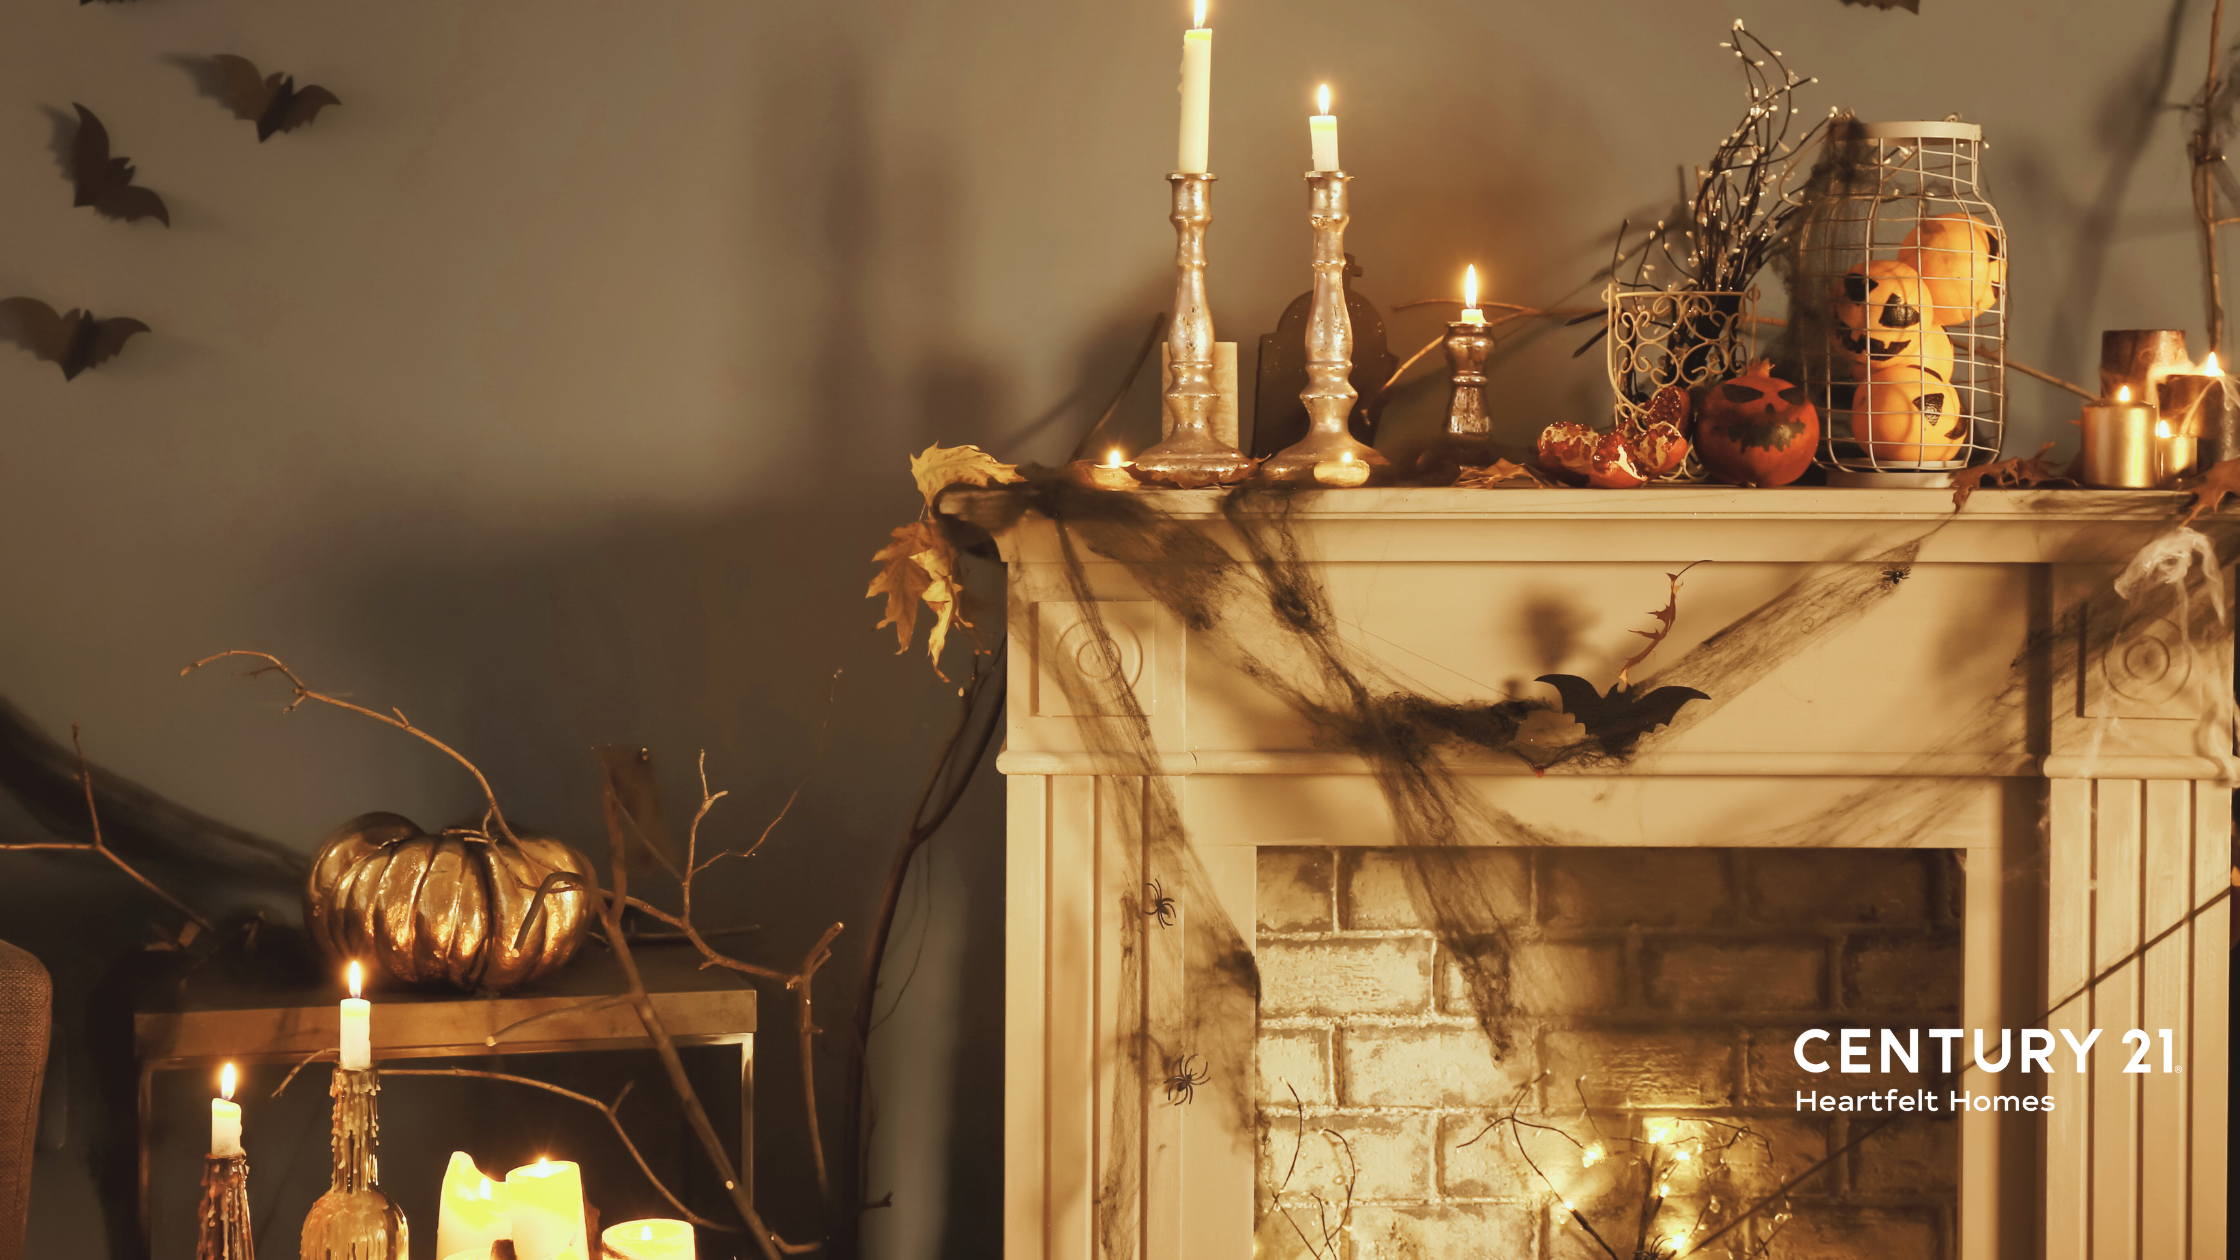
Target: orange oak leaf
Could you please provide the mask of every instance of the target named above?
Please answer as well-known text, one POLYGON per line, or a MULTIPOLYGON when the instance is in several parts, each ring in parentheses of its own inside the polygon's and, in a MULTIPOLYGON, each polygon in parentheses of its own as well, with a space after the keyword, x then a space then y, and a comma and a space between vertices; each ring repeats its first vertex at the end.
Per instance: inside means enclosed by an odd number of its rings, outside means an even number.
POLYGON ((916 628, 919 603, 934 582, 933 576, 917 557, 945 546, 933 526, 921 521, 891 530, 892 541, 871 558, 883 567, 870 583, 866 598, 886 595, 885 615, 874 628, 897 627, 898 654, 907 651, 916 628))
POLYGON ((977 486, 1018 482, 1023 479, 1014 466, 1002 463, 972 444, 946 449, 936 444, 910 459, 911 473, 928 506, 933 505, 941 491, 950 485, 961 483, 977 486))
POLYGON ((1501 458, 1487 467, 1463 467, 1453 485, 1462 488, 1490 488, 1514 481, 1522 481, 1539 488, 1553 483, 1535 469, 1501 458))
POLYGON ((2222 461, 2211 466, 2185 488, 2193 492, 2194 497, 2192 506, 2180 523, 2182 527, 2191 525, 2202 514, 2215 511, 2227 496, 2240 495, 2240 459, 2222 461))
POLYGON ((2049 441, 2043 444, 2034 456, 1999 461, 1971 468, 1952 474, 1955 510, 1963 509, 1975 490, 1983 488, 2022 488, 2066 480, 2063 470, 2043 458, 2055 443, 2049 441))

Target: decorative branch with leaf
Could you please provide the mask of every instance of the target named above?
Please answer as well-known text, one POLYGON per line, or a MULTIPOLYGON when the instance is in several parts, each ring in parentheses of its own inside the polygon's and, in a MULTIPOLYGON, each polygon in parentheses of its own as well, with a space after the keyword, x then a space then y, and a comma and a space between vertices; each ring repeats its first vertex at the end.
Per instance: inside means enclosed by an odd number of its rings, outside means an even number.
POLYGON ((952 485, 988 486, 1022 480, 1015 467, 998 461, 972 444, 947 449, 935 444, 911 459, 911 471, 924 503, 916 520, 891 530, 891 541, 871 558, 882 568, 869 585, 866 598, 886 597, 885 614, 877 628, 896 627, 899 654, 910 649, 921 604, 933 617, 927 640, 928 659, 945 682, 940 663, 951 625, 975 629, 963 612, 964 589, 958 573, 961 557, 942 531, 935 509, 941 493, 952 485))

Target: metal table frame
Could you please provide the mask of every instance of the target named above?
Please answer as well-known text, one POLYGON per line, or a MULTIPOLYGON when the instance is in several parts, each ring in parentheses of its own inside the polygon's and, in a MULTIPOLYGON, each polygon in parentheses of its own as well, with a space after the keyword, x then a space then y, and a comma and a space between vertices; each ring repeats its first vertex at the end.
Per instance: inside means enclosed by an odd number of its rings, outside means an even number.
MULTIPOLYGON (((550 996, 378 1001, 371 1029, 374 1061, 483 1056, 501 1051, 509 1055, 653 1048, 626 995, 550 996)), ((134 1022, 138 1069, 138 1181, 140 1226, 144 1242, 153 1235, 149 1212, 153 1083, 156 1072, 200 1068, 213 1071, 226 1060, 242 1064, 298 1063, 314 1052, 339 1045, 339 1008, 332 998, 302 1006, 136 1013, 134 1022)), ((752 1198, 755 992, 744 988, 651 993, 655 1009, 672 1040, 681 1047, 736 1045, 740 1048, 741 1097, 737 1167, 741 1183, 752 1198)))

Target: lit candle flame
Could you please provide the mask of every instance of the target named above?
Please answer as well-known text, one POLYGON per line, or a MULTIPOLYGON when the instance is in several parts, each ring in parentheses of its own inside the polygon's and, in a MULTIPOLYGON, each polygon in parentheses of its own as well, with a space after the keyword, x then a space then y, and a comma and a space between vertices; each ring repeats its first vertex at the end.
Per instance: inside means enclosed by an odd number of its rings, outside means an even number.
MULTIPOLYGON (((650 1241, 653 1237, 653 1232, 650 1225, 641 1227, 640 1241, 650 1241)), ((1200 0, 1199 9, 1201 24, 1204 7, 1204 1, 1200 0)))
POLYGON ((493 1184, 486 1176, 479 1179, 478 1196, 485 1201, 491 1200, 493 1196, 493 1184))
POLYGON ((2167 439, 2173 436, 2168 421, 2164 420, 2158 420, 2156 426, 2156 437, 2162 439, 2167 439))
POLYGON ((1330 89, 1327 84, 1321 84, 1318 89, 1317 101, 1318 105, 1318 114, 1327 115, 1331 113, 1331 98, 1330 89))
POLYGON ((2202 374, 2214 377, 2222 375, 2220 364, 2217 354, 2213 351, 2208 354, 2202 369, 2202 374))
POLYGON ((2131 392, 2128 385, 2123 385, 2118 388, 2115 399, 2116 403, 2129 403, 2131 400, 2131 392))
POLYGON ((1113 448, 1109 453, 1105 467, 1118 469, 1122 466, 1122 454, 1118 448, 1113 448))
POLYGON ((1477 299, 1478 287, 1474 264, 1467 267, 1463 285, 1464 299, 1464 307, 1469 308, 1475 308, 1479 305, 1477 299))
POLYGON ((362 966, 358 961, 352 960, 349 965, 347 974, 349 994, 353 999, 361 997, 362 983, 362 966))
POLYGON ((1206 22, 1207 0, 1197 0, 1194 8, 1193 29, 1203 29, 1206 22))
POLYGON ((1353 462, 1354 457, 1350 450, 1341 451, 1341 462, 1348 463, 1353 462))
POLYGON ((221 1096, 225 1099, 230 1101, 235 1091, 237 1079, 236 1069, 234 1063, 228 1062, 223 1065, 221 1073, 221 1096))
POLYGON ((550 1169, 550 1162, 548 1157, 540 1155, 536 1165, 536 1172, 540 1175, 545 1175, 549 1173, 550 1169))

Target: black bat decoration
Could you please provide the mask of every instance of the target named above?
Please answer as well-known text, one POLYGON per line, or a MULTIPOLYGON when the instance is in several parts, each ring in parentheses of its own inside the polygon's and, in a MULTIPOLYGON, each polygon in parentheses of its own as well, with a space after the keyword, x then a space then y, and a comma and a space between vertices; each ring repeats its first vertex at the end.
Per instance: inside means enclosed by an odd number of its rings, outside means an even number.
POLYGON ((146 323, 130 318, 98 319, 89 312, 78 308, 61 315, 45 302, 27 296, 0 300, 0 340, 11 341, 33 352, 37 358, 58 364, 67 381, 117 355, 132 335, 150 331, 146 323))
POLYGON ((1627 756, 1641 737, 1672 722, 1686 702, 1711 698, 1705 693, 1690 687, 1666 686, 1638 694, 1631 684, 1615 684, 1606 695, 1598 692, 1588 680, 1569 674, 1550 674, 1534 680, 1554 686, 1562 700, 1562 711, 1577 721, 1609 754, 1627 756))
POLYGON ((132 183, 135 172, 128 159, 110 156, 110 138, 102 122, 82 104, 76 105, 80 123, 71 150, 71 176, 75 189, 74 206, 91 207, 105 217, 131 222, 151 216, 169 227, 168 207, 157 193, 132 183))
POLYGON ((264 76, 253 62, 239 56, 220 54, 212 58, 222 74, 223 99, 238 118, 255 121, 260 143, 276 133, 286 132, 311 123, 324 107, 342 103, 332 92, 319 84, 296 88, 292 77, 277 72, 264 76))

